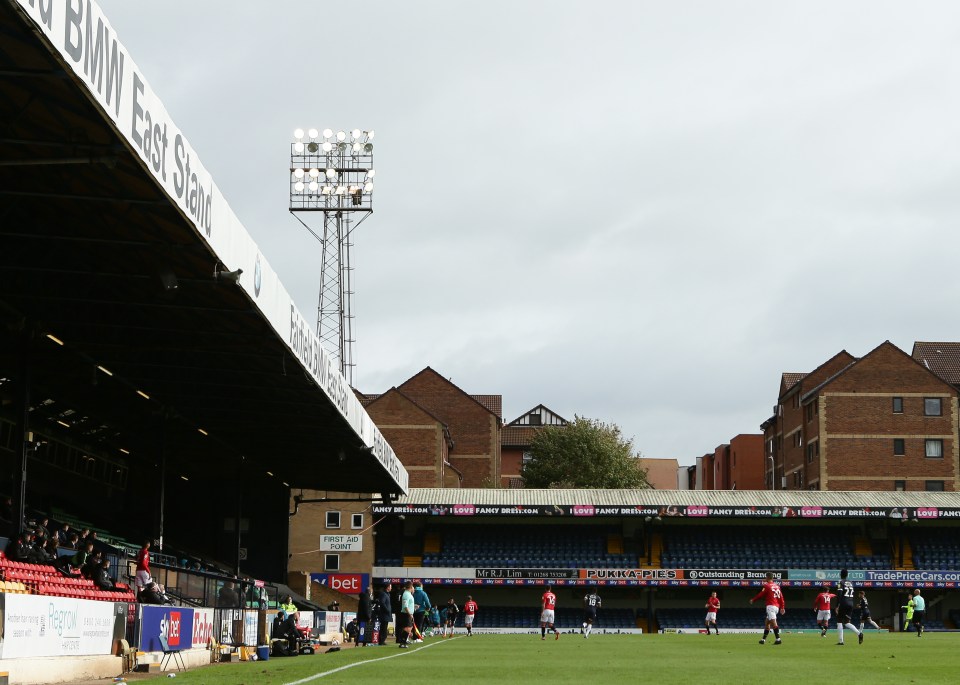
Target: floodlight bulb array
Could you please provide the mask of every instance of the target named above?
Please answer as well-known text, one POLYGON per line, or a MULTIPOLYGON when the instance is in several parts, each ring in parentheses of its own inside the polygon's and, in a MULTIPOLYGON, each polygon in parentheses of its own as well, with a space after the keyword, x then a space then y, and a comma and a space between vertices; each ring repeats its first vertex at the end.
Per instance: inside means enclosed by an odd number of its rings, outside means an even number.
POLYGON ((374 132, 357 128, 337 130, 327 128, 322 130, 297 128, 294 132, 294 140, 291 146, 290 187, 291 207, 329 209, 369 208, 373 193, 375 172, 372 160, 374 132))

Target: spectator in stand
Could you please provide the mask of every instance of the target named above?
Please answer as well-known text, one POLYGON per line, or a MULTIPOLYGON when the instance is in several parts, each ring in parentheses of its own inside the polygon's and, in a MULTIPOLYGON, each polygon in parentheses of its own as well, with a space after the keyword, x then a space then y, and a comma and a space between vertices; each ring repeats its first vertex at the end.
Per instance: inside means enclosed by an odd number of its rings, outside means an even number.
POLYGON ((47 563, 46 556, 42 549, 41 545, 37 544, 34 535, 27 529, 24 539, 27 547, 26 551, 27 557, 25 561, 35 564, 43 564, 47 563))
POLYGON ((24 529, 17 538, 10 539, 5 550, 5 556, 12 561, 23 562, 27 562, 29 558, 30 548, 30 532, 24 529))
POLYGON ((71 557, 70 566, 75 570, 81 570, 87 562, 93 551, 93 543, 90 542, 78 547, 78 551, 71 557))
MULTIPOLYGON (((87 579, 94 580, 99 572, 99 569, 103 559, 103 553, 97 549, 89 555, 85 563, 80 570, 82 576, 87 579)), ((92 542, 88 544, 92 549, 92 542)))
POLYGON ((94 579, 95 584, 99 589, 107 591, 112 591, 115 589, 115 585, 110 575, 110 567, 111 563, 109 558, 104 558, 100 564, 94 579))
POLYGON ((49 519, 46 517, 41 517, 38 521, 35 527, 35 534, 38 544, 41 545, 45 544, 47 540, 51 538, 51 535, 49 529, 49 519))
POLYGON ((236 608, 239 604, 239 599, 238 594, 234 588, 234 583, 231 581, 225 581, 218 594, 217 607, 236 608))
POLYGON ((333 612, 339 612, 340 610, 340 606, 338 601, 334 600, 328 605, 327 610, 333 612))
POLYGON ((63 547, 68 545, 70 538, 74 531, 72 531, 69 523, 63 523, 61 527, 57 531, 55 536, 59 546, 63 547))
POLYGON ((13 508, 12 497, 6 496, 0 502, 0 520, 7 522, 13 522, 13 508))
POLYGON ((41 550, 45 558, 44 564, 52 565, 59 559, 58 544, 55 537, 52 537, 46 540, 41 550))
POLYGON ((151 546, 151 542, 149 539, 144 541, 143 545, 135 557, 136 566, 135 585, 140 590, 151 577, 151 573, 149 564, 150 560, 149 550, 151 546))
POLYGON ((138 601, 145 604, 152 604, 159 605, 172 603, 165 593, 164 587, 158 584, 151 578, 144 586, 142 590, 138 593, 138 601))
POLYGON ((80 545, 86 545, 87 539, 90 534, 90 528, 82 528, 79 534, 79 539, 80 545))
POLYGON ((68 536, 67 544, 61 545, 67 548, 76 550, 82 548, 79 539, 79 535, 75 532, 71 532, 68 536))

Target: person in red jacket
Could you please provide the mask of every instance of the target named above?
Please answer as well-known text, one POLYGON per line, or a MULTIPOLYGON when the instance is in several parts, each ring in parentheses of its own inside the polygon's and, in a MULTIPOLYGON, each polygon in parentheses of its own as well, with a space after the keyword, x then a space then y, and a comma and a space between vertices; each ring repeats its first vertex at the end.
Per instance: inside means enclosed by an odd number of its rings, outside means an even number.
POLYGON ((467 630, 467 635, 472 637, 472 629, 473 623, 478 606, 476 602, 473 599, 469 594, 463 608, 464 614, 464 624, 467 630))
POLYGON ((763 637, 758 643, 763 644, 772 629, 776 639, 774 645, 781 645, 780 631, 777 621, 777 615, 785 615, 785 605, 780 585, 774 581, 774 576, 773 572, 767 572, 766 579, 759 593, 750 600, 750 605, 762 597, 765 601, 765 620, 763 637))
POLYGON ((151 545, 151 541, 147 539, 135 557, 136 569, 135 583, 138 589, 142 589, 151 579, 149 550, 151 545))

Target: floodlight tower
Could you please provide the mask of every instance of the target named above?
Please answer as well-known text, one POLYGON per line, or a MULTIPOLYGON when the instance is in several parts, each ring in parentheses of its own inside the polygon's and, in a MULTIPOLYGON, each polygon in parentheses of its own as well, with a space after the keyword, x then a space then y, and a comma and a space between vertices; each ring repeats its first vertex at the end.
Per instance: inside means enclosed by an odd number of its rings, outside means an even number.
POLYGON ((374 131, 354 129, 350 132, 312 129, 296 129, 291 147, 289 186, 290 211, 322 245, 321 273, 317 313, 317 334, 322 344, 331 352, 337 355, 340 371, 349 383, 353 385, 353 330, 351 264, 352 231, 372 213, 372 195, 374 187, 373 148, 374 131), (314 230, 299 214, 308 212, 321 212, 323 216, 322 230, 314 230))

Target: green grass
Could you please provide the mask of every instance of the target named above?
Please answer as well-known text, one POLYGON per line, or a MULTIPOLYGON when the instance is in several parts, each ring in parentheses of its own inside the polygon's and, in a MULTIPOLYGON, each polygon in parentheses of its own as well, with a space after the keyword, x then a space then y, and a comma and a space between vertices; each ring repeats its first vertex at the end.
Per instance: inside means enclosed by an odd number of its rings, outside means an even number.
POLYGON ((283 685, 309 678, 317 685, 402 682, 418 685, 545 683, 552 685, 611 685, 650 682, 660 685, 689 684, 781 685, 832 682, 865 682, 871 685, 957 683, 960 677, 960 634, 927 634, 918 639, 912 634, 869 634, 862 646, 848 632, 846 646, 836 646, 836 633, 832 630, 827 636, 786 634, 781 646, 758 644, 759 635, 595 635, 586 641, 578 634, 563 634, 559 641, 541 641, 538 635, 477 635, 471 638, 433 639, 402 651, 391 640, 386 647, 344 650, 336 653, 207 666, 178 674, 176 684, 233 685, 283 685))

